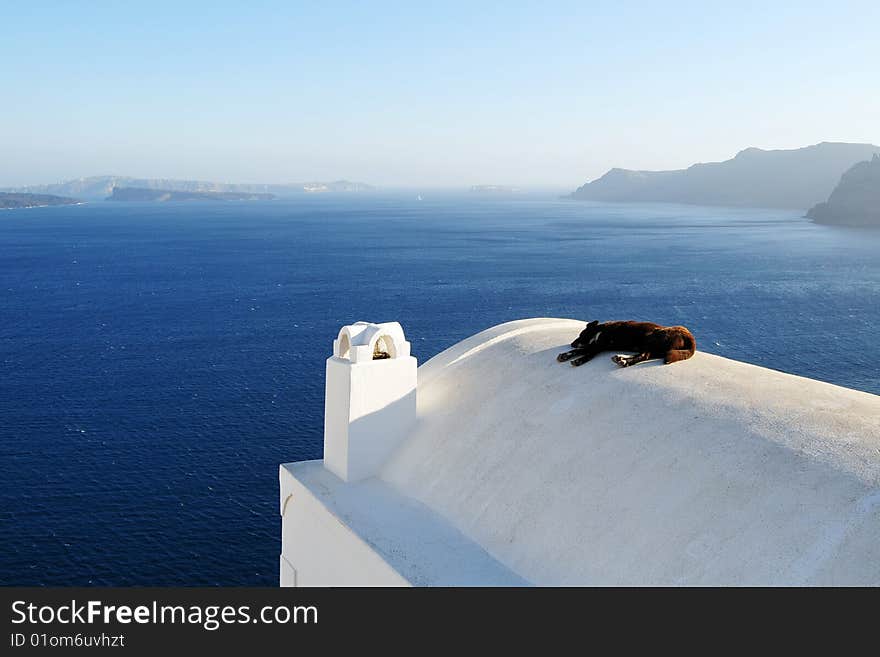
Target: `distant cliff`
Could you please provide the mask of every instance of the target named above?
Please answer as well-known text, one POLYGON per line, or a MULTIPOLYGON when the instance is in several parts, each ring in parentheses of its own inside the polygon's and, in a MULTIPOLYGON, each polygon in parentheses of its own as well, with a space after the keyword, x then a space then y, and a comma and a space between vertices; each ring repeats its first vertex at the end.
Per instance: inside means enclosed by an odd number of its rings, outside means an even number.
POLYGON ((374 188, 363 183, 345 181, 296 183, 284 184, 236 184, 186 180, 137 178, 122 176, 96 176, 52 184, 12 188, 4 190, 11 192, 67 195, 91 199, 103 199, 112 194, 114 188, 135 188, 182 192, 206 192, 252 194, 258 193, 271 194, 278 196, 291 196, 308 192, 357 192, 370 191, 374 188))
POLYGON ((115 187, 107 200, 112 201, 145 202, 190 201, 203 201, 258 200, 263 201, 276 199, 273 194, 228 192, 195 192, 140 188, 126 187, 115 187))
POLYGON ((570 196, 577 199, 624 202, 642 201, 731 206, 806 209, 826 199, 844 172, 858 162, 867 159, 880 152, 880 147, 869 144, 824 143, 793 150, 762 150, 754 147, 741 151, 732 159, 723 162, 696 164, 686 169, 669 171, 638 171, 614 168, 600 178, 582 186, 570 196))
POLYGON ((819 203, 809 210, 806 216, 819 223, 858 226, 880 227, 880 157, 876 153, 871 160, 856 164, 842 175, 839 183, 826 202, 819 203))
POLYGON ((0 192, 0 209, 7 209, 77 204, 82 202, 75 199, 53 195, 21 193, 8 193, 0 192))

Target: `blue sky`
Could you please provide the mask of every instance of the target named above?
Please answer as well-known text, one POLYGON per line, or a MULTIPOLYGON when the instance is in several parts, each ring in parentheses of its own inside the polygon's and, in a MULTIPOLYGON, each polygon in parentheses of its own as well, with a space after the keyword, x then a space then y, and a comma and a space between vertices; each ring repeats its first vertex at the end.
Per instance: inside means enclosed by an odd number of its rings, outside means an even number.
POLYGON ((0 185, 37 183, 97 174, 190 178, 247 182, 277 182, 347 178, 388 186, 433 187, 492 183, 571 188, 614 166, 657 169, 728 158, 744 147, 793 148, 825 140, 880 143, 880 2, 693 2, 372 3, 296 2, 0 2, 0 185))

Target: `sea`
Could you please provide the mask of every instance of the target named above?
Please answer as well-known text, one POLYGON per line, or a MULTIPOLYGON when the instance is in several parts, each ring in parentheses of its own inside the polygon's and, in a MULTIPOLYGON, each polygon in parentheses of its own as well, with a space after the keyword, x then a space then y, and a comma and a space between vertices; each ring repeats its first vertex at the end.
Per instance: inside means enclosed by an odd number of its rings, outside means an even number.
POLYGON ((306 195, 279 201, 142 204, 101 202, 0 212, 0 585, 276 585, 280 539, 278 464, 322 457, 324 363, 340 326, 359 320, 401 322, 420 362, 482 329, 509 320, 542 316, 593 320, 632 319, 687 325, 707 352, 880 395, 880 233, 815 225, 797 211, 579 202, 538 194, 501 195, 408 193, 306 195))

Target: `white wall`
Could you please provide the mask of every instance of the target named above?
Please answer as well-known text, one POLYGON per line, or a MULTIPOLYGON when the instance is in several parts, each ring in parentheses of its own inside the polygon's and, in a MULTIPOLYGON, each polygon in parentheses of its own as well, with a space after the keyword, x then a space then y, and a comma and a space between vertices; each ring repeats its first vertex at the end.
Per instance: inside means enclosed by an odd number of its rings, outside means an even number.
POLYGON ((326 467, 345 481, 355 481, 375 475, 392 453, 407 437, 416 419, 416 396, 417 360, 411 356, 355 363, 335 356, 326 361, 325 417, 324 430, 324 459, 326 467))
POLYGON ((282 468, 282 537, 281 586, 409 586, 408 582, 347 526, 331 514, 311 493, 282 468))

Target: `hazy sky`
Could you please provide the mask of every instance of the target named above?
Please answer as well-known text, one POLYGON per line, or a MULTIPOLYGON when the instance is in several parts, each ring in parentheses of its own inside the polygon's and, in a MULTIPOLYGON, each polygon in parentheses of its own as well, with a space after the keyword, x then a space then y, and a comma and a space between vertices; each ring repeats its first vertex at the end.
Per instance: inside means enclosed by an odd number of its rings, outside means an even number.
POLYGON ((0 0, 0 185, 38 183, 98 174, 191 178, 245 182, 276 182, 346 178, 389 186, 444 186, 492 183, 572 188, 614 166, 659 169, 728 158, 744 147, 795 147, 826 140, 880 143, 880 2, 654 2, 434 2, 430 3, 236 2, 28 2, 0 0))

